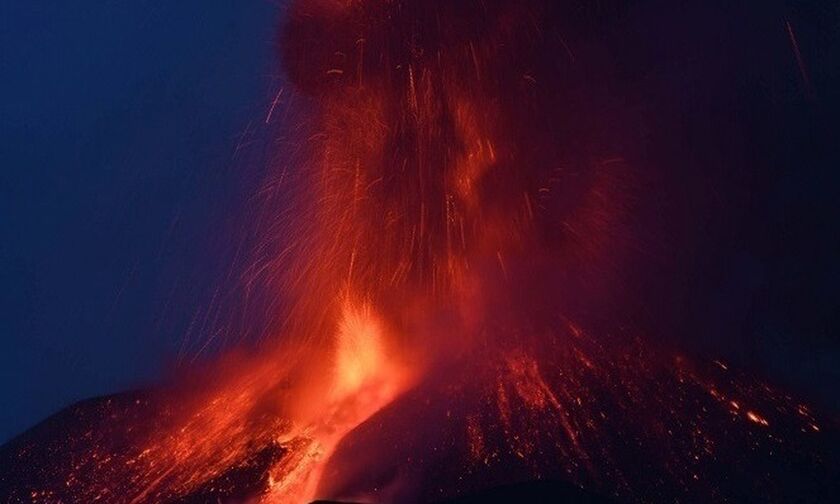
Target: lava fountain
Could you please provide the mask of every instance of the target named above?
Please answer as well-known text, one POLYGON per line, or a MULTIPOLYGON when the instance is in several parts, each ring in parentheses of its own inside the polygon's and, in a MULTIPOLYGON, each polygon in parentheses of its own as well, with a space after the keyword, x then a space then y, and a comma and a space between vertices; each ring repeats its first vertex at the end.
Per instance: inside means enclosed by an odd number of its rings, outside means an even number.
MULTIPOLYGON (((60 444, 62 456, 38 466, 12 494, 32 501, 123 502, 251 501, 285 503, 331 498, 389 502, 435 501, 506 483, 539 479, 561 480, 622 501, 735 500, 827 495, 833 458, 822 446, 825 427, 808 406, 719 362, 697 363, 652 343, 618 304, 622 270, 629 261, 639 185, 625 161, 596 151, 572 98, 582 96, 570 77, 576 57, 559 32, 583 8, 574 2, 478 0, 294 0, 279 44, 300 110, 289 114, 300 146, 291 165, 278 166, 265 191, 273 191, 279 180, 292 187, 293 201, 262 225, 259 255, 252 268, 274 309, 257 352, 231 353, 171 389, 102 405, 95 421, 60 444)), ((23 443, 12 455, 19 465, 32 460, 39 448, 23 443)))

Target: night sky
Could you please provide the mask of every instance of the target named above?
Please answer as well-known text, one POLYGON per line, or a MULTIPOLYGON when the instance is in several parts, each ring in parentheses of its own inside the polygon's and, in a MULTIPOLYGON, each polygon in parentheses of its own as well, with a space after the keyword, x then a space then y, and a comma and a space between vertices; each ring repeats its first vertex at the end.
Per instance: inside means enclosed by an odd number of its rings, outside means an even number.
POLYGON ((0 374, 0 442, 75 400, 136 386, 157 377, 173 362, 188 324, 211 293, 224 262, 217 232, 244 197, 250 155, 249 122, 260 123, 275 83, 274 44, 278 8, 272 1, 131 1, 75 2, 40 0, 8 0, 0 3, 0 160, 0 374))
MULTIPOLYGON (((0 7, 0 238, 0 399, 0 442, 75 400, 143 385, 159 378, 176 362, 185 337, 229 271, 230 228, 252 192, 267 157, 258 131, 279 84, 274 41, 280 8, 271 1, 87 2, 5 0, 0 7)), ((660 332, 673 334, 692 351, 725 357, 830 409, 840 409, 840 341, 840 272, 838 104, 840 85, 840 7, 835 1, 694 2, 705 7, 686 8, 655 0, 645 0, 594 29, 610 48, 613 65, 598 89, 641 126, 637 142, 624 148, 631 162, 672 167, 662 184, 671 189, 673 212, 662 220, 670 250, 661 268, 639 287, 660 332), (795 31, 807 79, 797 63, 785 22, 795 31)))

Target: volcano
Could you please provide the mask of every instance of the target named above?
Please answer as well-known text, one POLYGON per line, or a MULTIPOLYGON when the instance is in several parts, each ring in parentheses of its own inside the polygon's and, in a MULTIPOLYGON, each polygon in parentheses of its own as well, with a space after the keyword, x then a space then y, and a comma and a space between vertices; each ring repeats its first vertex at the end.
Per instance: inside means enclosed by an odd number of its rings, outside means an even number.
MULTIPOLYGON (((417 386, 363 422, 341 441, 328 461, 317 493, 344 502, 505 502, 524 499, 598 503, 643 501, 830 502, 836 493, 839 444, 836 423, 818 423, 811 409, 716 362, 697 368, 680 359, 659 362, 638 348, 616 361, 604 360, 603 348, 587 357, 580 354, 537 360, 516 352, 496 361, 488 354, 486 364, 437 370, 434 379, 417 386)), ((177 466, 162 468, 158 481, 141 493, 142 473, 135 473, 149 452, 137 452, 131 440, 142 434, 158 432, 171 421, 172 409, 158 392, 142 391, 84 401, 56 414, 0 449, 0 466, 5 468, 0 487, 7 502, 264 502, 311 455, 312 438, 251 440, 246 448, 210 473, 197 466, 192 486, 173 486, 177 466)))
POLYGON ((650 305, 667 312, 667 294, 645 298, 650 257, 667 253, 669 244, 649 246, 663 226, 659 197, 672 167, 636 166, 629 152, 641 134, 616 117, 629 113, 610 99, 623 78, 602 40, 621 36, 610 23, 629 15, 628 2, 557 2, 545 0, 298 0, 290 3, 278 46, 291 86, 282 105, 275 98, 269 115, 285 117, 278 143, 287 149, 271 169, 253 225, 254 256, 242 275, 240 318, 219 330, 235 341, 243 324, 261 340, 229 351, 157 389, 86 401, 68 408, 5 445, 0 452, 0 493, 11 502, 308 502, 319 498, 351 502, 472 502, 559 498, 573 502, 828 502, 837 493, 840 468, 836 420, 756 376, 720 360, 679 351, 682 335, 665 334, 650 305))

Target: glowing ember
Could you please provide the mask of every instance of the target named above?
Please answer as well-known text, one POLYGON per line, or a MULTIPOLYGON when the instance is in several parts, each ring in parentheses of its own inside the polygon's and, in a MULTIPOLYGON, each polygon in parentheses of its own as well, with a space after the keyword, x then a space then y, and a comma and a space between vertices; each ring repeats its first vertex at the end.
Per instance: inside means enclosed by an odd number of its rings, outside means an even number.
POLYGON ((747 414, 747 418, 751 421, 758 424, 765 426, 769 425, 768 421, 758 414, 752 411, 748 411, 747 414))

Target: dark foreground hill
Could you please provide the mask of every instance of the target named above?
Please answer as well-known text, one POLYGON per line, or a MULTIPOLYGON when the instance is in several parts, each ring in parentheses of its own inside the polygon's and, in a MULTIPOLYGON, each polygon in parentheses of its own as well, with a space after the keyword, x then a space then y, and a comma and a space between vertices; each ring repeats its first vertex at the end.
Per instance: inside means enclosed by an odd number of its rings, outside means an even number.
MULTIPOLYGON (((371 417, 343 440, 327 463, 319 493, 351 503, 356 495, 367 496, 362 501, 479 503, 494 502, 833 502, 840 490, 838 457, 840 450, 835 419, 819 415, 785 395, 714 364, 689 369, 680 361, 673 367, 649 367, 643 375, 602 376, 597 359, 573 375, 568 367, 554 369, 523 358, 488 367, 494 379, 486 379, 478 368, 442 370, 437 379, 419 385, 371 417), (573 380, 579 396, 572 396, 562 380, 573 380)), ((269 471, 285 460, 297 460, 295 440, 285 444, 272 441, 252 444, 242 457, 227 462, 222 471, 203 476, 186 491, 172 490, 162 475, 153 493, 140 492, 132 480, 138 440, 155 436, 168 410, 154 392, 140 391, 87 400, 66 408, 0 447, 0 502, 55 502, 256 503, 274 482, 269 471)))

